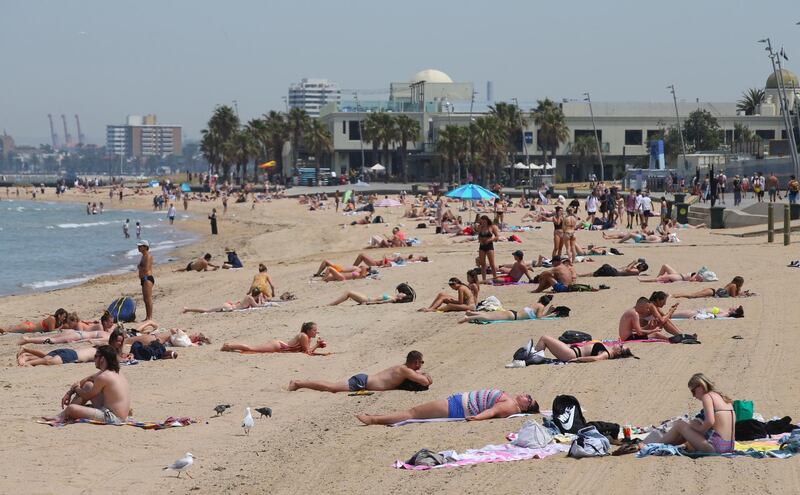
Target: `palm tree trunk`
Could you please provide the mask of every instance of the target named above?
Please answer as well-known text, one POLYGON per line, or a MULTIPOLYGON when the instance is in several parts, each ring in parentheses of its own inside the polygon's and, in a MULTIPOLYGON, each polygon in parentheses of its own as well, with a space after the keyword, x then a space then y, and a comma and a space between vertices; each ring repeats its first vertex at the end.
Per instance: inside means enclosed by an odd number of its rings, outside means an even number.
POLYGON ((403 142, 400 149, 400 164, 402 183, 408 183, 407 177, 406 162, 405 163, 407 147, 405 142, 403 142))

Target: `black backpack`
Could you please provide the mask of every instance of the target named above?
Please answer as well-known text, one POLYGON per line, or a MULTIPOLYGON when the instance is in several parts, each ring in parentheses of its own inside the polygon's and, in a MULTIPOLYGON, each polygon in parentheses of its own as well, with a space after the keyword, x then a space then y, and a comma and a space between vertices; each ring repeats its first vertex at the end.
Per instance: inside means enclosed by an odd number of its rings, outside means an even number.
POLYGON ((555 306, 553 309, 553 313, 556 316, 560 318, 569 317, 571 310, 569 307, 565 306, 555 306))
POLYGON ((162 359, 166 352, 166 348, 160 341, 156 340, 145 345, 137 341, 131 347, 131 353, 135 359, 143 361, 155 360, 162 359))
POLYGON ((561 433, 570 433, 575 434, 587 425, 578 401, 574 396, 566 395, 560 395, 555 397, 552 406, 552 421, 558 428, 561 433))
POLYGON ((377 224, 385 222, 384 221, 382 217, 383 216, 377 215, 379 216, 375 216, 372 222, 373 224, 377 224))
POLYGON ((585 342, 592 340, 592 336, 589 334, 581 331, 571 330, 567 330, 557 339, 566 344, 574 344, 578 343, 585 342))
POLYGON ((396 287, 396 291, 400 293, 404 294, 408 297, 401 302, 406 303, 411 302, 415 300, 415 291, 411 286, 406 283, 401 283, 396 287))

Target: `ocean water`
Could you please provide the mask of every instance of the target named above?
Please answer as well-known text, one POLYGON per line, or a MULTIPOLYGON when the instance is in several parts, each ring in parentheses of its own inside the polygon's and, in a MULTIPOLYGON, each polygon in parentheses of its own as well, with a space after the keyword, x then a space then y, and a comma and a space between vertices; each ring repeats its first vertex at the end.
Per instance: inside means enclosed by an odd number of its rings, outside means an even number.
POLYGON ((195 242, 198 235, 180 229, 180 221, 189 217, 179 212, 174 225, 169 225, 165 210, 154 212, 106 208, 103 214, 86 215, 86 205, 37 201, 14 201, 2 200, 0 206, 0 296, 60 288, 85 282, 99 275, 134 272, 140 257, 136 247, 137 240, 135 222, 140 221, 143 227, 141 238, 149 240, 156 263, 168 261, 170 250, 195 242), (124 239, 122 225, 126 219, 130 219, 130 239, 124 239))

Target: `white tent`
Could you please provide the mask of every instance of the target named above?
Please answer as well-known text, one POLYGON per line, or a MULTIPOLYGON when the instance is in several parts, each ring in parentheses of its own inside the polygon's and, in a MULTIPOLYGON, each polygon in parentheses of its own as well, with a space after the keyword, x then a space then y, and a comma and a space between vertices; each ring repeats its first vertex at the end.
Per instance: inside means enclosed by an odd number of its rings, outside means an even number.
POLYGON ((385 171, 387 169, 384 166, 379 163, 377 163, 371 167, 370 166, 370 170, 374 171, 379 172, 385 171))
POLYGON ((515 169, 520 170, 528 170, 529 168, 528 166, 521 162, 519 162, 514 165, 514 167, 515 169))
POLYGON ((542 170, 544 169, 544 165, 541 165, 531 164, 531 169, 536 170, 542 170))
POLYGON ((554 164, 546 164, 545 167, 546 170, 552 170, 556 168, 556 165, 554 164))

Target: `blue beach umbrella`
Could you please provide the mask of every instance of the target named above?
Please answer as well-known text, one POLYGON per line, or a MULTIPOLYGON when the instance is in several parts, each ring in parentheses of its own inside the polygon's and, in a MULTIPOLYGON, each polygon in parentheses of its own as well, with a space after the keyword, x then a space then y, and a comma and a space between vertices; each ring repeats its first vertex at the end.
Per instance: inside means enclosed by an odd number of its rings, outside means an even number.
POLYGON ((446 193, 446 197, 468 200, 478 200, 495 199, 499 197, 490 191, 479 185, 473 184, 468 184, 446 193))
POLYGON ((185 182, 183 183, 182 183, 180 187, 182 192, 187 192, 185 193, 191 192, 191 188, 189 184, 185 182))

